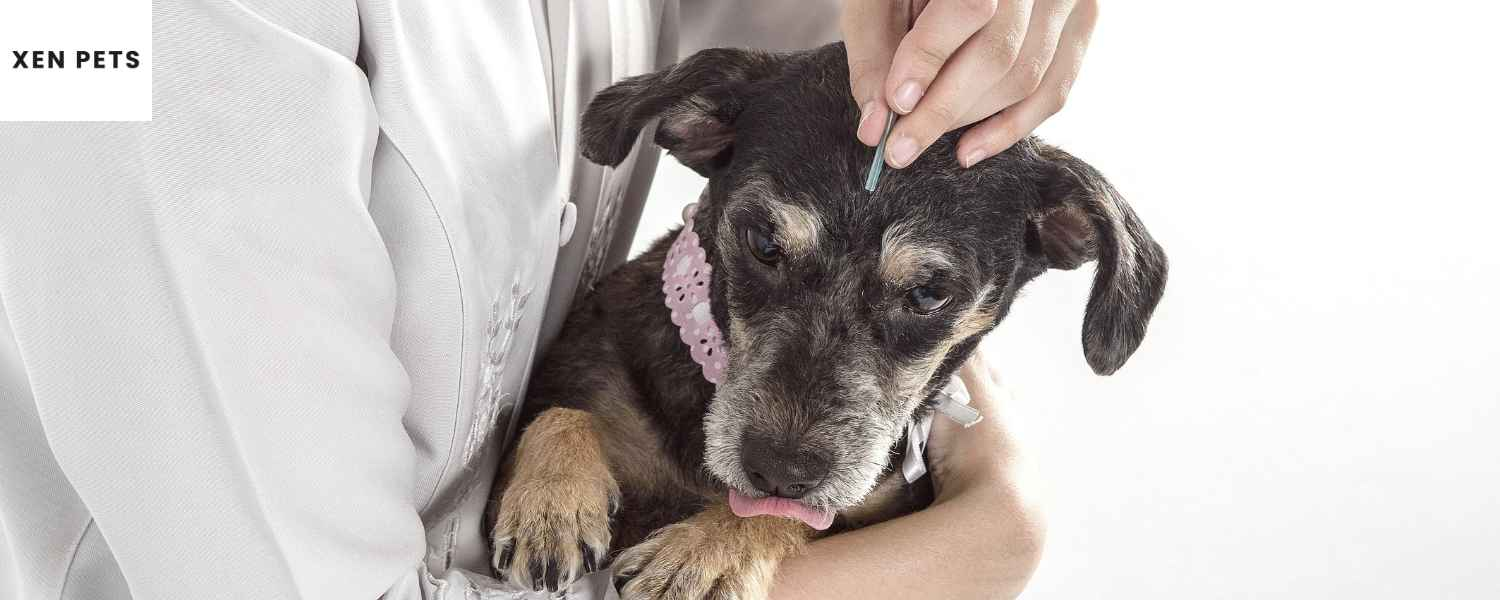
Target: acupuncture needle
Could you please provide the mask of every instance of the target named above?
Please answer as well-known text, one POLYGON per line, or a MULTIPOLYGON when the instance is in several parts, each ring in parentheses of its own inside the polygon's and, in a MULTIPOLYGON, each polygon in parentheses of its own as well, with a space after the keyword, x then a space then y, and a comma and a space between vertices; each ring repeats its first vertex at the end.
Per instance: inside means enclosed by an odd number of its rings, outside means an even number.
POLYGON ((869 192, 873 192, 877 185, 885 163, 884 158, 884 150, 895 120, 895 111, 889 111, 884 131, 876 148, 872 162, 865 183, 865 189, 869 192))

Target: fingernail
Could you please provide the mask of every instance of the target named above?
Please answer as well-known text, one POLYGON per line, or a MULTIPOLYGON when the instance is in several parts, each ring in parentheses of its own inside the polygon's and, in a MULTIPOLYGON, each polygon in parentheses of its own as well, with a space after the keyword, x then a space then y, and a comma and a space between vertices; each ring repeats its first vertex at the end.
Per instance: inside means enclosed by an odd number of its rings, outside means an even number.
POLYGON ((920 100, 924 92, 921 86, 915 81, 907 81, 897 88, 893 100, 893 105, 896 110, 903 114, 909 113, 920 100))
POLYGON ((964 154, 961 159, 962 167, 968 168, 973 166, 984 159, 988 158, 988 154, 982 149, 974 149, 964 154))
POLYGON ((887 155, 892 165, 899 168, 905 167, 913 161, 918 151, 918 146, 916 141, 908 136, 902 135, 890 141, 887 151, 887 155))
POLYGON ((871 114, 875 105, 873 100, 864 103, 860 109, 860 117, 856 127, 856 132, 858 132, 862 129, 864 124, 871 114))

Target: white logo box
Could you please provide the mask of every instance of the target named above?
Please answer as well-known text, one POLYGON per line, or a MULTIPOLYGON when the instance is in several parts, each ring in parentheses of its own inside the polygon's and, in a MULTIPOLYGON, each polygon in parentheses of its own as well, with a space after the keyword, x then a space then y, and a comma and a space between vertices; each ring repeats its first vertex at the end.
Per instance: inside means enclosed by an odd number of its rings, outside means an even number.
POLYGON ((151 0, 0 0, 0 121, 149 121, 151 117, 151 0), (17 53, 21 53, 23 67, 17 64, 17 53))

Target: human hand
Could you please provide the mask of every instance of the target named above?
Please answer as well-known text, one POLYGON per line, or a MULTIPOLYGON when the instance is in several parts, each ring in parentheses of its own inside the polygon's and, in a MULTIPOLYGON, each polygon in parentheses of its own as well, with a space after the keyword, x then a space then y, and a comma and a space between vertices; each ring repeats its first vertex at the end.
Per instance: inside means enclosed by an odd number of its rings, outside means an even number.
POLYGON ((934 415, 927 450, 927 458, 932 467, 934 488, 939 501, 975 490, 1009 496, 1017 505, 1039 510, 1035 499, 1039 495, 1033 466, 1016 434, 1013 418, 1008 414, 1009 404, 1013 401, 1008 390, 1003 386, 999 372, 989 361, 981 348, 977 350, 959 369, 958 376, 970 395, 970 405, 984 417, 981 421, 966 429, 945 416, 934 415))
POLYGON ((890 109, 903 116, 895 124, 886 147, 885 161, 894 168, 906 167, 944 133, 966 125, 978 124, 961 135, 956 156, 966 168, 1013 145, 1063 106, 1075 79, 1096 20, 1097 0, 1022 0, 1003 2, 992 0, 846 0, 841 22, 848 55, 852 93, 862 110, 856 137, 870 147, 879 143, 890 109))

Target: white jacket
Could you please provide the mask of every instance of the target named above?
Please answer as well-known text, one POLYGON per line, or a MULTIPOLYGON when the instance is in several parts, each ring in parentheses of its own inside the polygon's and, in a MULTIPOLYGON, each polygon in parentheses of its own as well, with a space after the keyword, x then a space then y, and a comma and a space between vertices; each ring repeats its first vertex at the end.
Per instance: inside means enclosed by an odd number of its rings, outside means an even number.
MULTIPOLYGON (((155 0, 152 123, 0 124, 0 598, 291 598, 324 599, 516 597, 487 578, 489 547, 482 521, 495 466, 541 341, 555 334, 569 301, 604 270, 624 259, 658 155, 641 149, 617 169, 601 169, 576 157, 576 119, 591 94, 616 79, 657 69, 676 60, 674 0, 476 0, 418 3, 393 0, 155 0)), ((574 587, 576 597, 613 595, 601 576, 574 587)))

